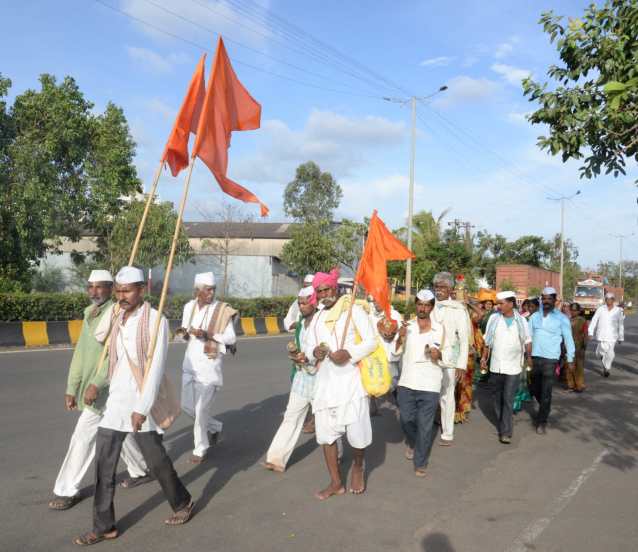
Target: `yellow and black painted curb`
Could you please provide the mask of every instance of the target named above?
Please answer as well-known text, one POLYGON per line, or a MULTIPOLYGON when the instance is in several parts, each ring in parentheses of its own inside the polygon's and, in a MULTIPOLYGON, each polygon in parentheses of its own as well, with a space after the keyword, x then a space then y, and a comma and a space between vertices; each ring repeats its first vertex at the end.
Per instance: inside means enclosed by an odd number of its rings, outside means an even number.
MULTIPOLYGON (((82 327, 82 320, 71 320, 67 321, 32 321, 0 322, 0 347, 39 347, 53 345, 75 345, 80 335, 82 327)), ((277 335, 286 333, 283 322, 283 318, 274 317, 243 317, 238 319, 235 325, 235 331, 238 336, 277 335)), ((181 320, 168 320, 172 333, 181 325, 181 320)))

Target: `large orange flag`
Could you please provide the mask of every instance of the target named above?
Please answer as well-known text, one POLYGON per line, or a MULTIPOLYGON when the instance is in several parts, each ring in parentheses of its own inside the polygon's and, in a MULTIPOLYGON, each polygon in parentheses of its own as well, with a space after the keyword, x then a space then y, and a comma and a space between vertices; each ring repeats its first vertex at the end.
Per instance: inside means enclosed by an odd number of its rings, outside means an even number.
POLYGON ((390 318, 390 298, 387 274, 387 262, 391 260, 405 260, 416 257, 401 241, 389 231, 375 210, 371 219, 363 252, 354 281, 363 286, 385 312, 387 317, 390 318))
POLYGON ((222 38, 220 37, 197 130, 192 157, 199 157, 209 168, 225 193, 244 202, 259 203, 262 216, 266 216, 269 212, 267 207, 250 191, 226 177, 228 165, 228 149, 230 145, 232 131, 253 130, 260 127, 261 107, 251 96, 238 79, 230 63, 222 38))
POLYGON ((189 165, 188 143, 191 132, 196 133, 205 94, 205 62, 206 54, 204 54, 199 61, 188 88, 184 100, 176 118, 162 157, 162 161, 166 162, 170 167, 173 177, 177 176, 180 171, 189 165))

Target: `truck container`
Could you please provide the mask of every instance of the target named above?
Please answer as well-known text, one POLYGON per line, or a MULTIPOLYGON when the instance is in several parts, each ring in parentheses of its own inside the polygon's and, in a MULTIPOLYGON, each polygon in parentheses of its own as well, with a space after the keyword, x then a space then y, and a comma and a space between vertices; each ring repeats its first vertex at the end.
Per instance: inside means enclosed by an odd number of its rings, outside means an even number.
POLYGON ((498 264, 496 268, 496 288, 501 291, 503 290, 502 282, 509 283, 515 288, 510 291, 515 291, 519 300, 522 300, 534 295, 538 295, 543 288, 549 286, 553 287, 558 291, 560 283, 560 274, 557 272, 522 264, 498 264))

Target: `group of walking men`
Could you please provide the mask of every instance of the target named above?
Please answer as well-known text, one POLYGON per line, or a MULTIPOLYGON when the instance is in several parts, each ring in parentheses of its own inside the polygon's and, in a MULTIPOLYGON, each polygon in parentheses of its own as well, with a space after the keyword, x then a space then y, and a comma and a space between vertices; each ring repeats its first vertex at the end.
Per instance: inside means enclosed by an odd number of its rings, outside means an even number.
POLYGON ((172 526, 182 525, 192 517, 194 505, 191 496, 179 478, 163 445, 163 434, 181 411, 194 419, 194 447, 190 462, 198 464, 203 461, 209 448, 220 439, 223 424, 211 416, 211 406, 223 382, 222 360, 227 351, 232 351, 236 340, 233 321, 237 313, 229 305, 215 300, 215 280, 212 272, 199 274, 194 278, 195 297, 185 305, 181 327, 177 333, 188 341, 183 366, 181 402, 177 398, 165 371, 169 334, 168 321, 144 301, 145 287, 143 271, 134 267, 123 267, 114 278, 105 270, 94 270, 89 277, 87 290, 91 305, 85 309, 82 329, 70 366, 65 395, 65 408, 81 412, 54 487, 54 498, 48 504, 52 510, 67 510, 80 501, 80 484, 95 457, 95 488, 92 529, 74 539, 75 544, 84 546, 115 538, 119 535, 115 524, 114 497, 117 465, 120 457, 126 464, 129 476, 119 483, 120 488, 132 488, 156 478, 174 513, 164 522, 172 526), (152 335, 157 327, 157 338, 152 352, 152 335))
MULTIPOLYGON (((85 311, 82 330, 70 365, 64 407, 81 412, 54 487, 50 509, 67 510, 80 501, 80 484, 95 457, 95 489, 92 530, 73 539, 80 546, 118 537, 114 510, 115 474, 120 456, 125 463, 129 474, 118 486, 130 489, 156 478, 174 513, 164 523, 172 526, 185 524, 192 517, 194 504, 164 448, 162 436, 181 411, 194 419, 194 448, 189 462, 199 465, 222 435, 222 423, 211 415, 211 407, 223 383, 222 364, 226 352, 234 352, 236 310, 215 298, 215 280, 212 272, 197 274, 194 283, 194 299, 185 304, 179 335, 188 342, 183 363, 181 402, 177 399, 165 372, 169 332, 167 320, 144 301, 145 285, 141 269, 124 266, 113 279, 107 270, 94 270, 89 278, 87 291, 91 304, 85 311), (158 329, 153 351, 152 334, 158 329)), ((321 500, 347 492, 339 465, 345 438, 354 451, 348 490, 355 495, 365 492, 365 450, 372 442, 371 401, 362 383, 358 363, 383 346, 393 378, 392 393, 398 403, 400 422, 406 441, 405 457, 413 463, 416 477, 426 476, 437 421, 441 425, 440 446, 449 447, 454 441, 455 387, 467 368, 471 323, 465 303, 452 299, 455 279, 447 271, 435 275, 432 288, 419 291, 415 299, 415 318, 407 322, 393 309, 389 318, 375 303, 350 305, 351 295, 339 296, 338 270, 308 276, 284 323, 295 334, 288 350, 293 363, 291 392, 283 420, 266 455, 265 467, 283 473, 310 411, 318 445, 322 446, 330 483, 315 495, 321 500)), ((497 293, 497 308, 487 321, 481 367, 490 370, 500 442, 511 443, 514 395, 530 371, 529 388, 539 405, 535 428, 544 435, 551 407, 554 370, 564 348, 568 369, 573 369, 575 346, 569 319, 556 308, 556 290, 546 287, 541 295, 541 308, 526 320, 517 310, 514 292, 497 293)), ((596 312, 588 333, 599 341, 597 350, 608 376, 617 342, 623 341, 623 314, 608 294, 607 303, 596 312)))

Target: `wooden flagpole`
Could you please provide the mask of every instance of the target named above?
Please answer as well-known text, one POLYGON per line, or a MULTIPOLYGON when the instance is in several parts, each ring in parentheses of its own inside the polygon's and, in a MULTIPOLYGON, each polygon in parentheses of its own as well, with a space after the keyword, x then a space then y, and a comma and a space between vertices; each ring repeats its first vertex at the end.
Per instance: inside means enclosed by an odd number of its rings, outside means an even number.
POLYGON ((162 314, 167 295, 169 281, 182 223, 187 198, 193 169, 195 161, 194 156, 191 160, 185 182, 172 242, 170 252, 167 263, 164 278, 159 304, 157 309, 158 314, 151 338, 149 346, 142 384, 140 387, 140 392, 143 390, 152 362, 157 343, 157 339, 160 327, 162 314))
POLYGON ((345 345, 345 342, 352 316, 353 307, 356 299, 356 294, 358 286, 358 282, 355 279, 353 282, 353 287, 350 304, 349 306, 348 313, 345 325, 344 330, 340 345, 340 349, 343 349, 345 345))
MULTIPOLYGON (((138 251, 141 238, 152 202, 156 192, 158 184, 165 162, 164 160, 161 160, 155 174, 150 193, 148 196, 143 214, 141 219, 130 255, 128 265, 132 266, 138 251)), ((120 311, 118 304, 115 304, 111 315, 111 323, 107 332, 99 359, 96 368, 96 375, 100 372, 102 366, 106 358, 109 346, 109 340, 114 322, 120 311)))
POLYGON ((162 158, 155 174, 151 190, 147 198, 143 213, 129 258, 128 265, 132 266, 135 260, 139 247, 140 242, 150 209, 150 207, 153 202, 163 167, 164 167, 165 162, 162 158))

